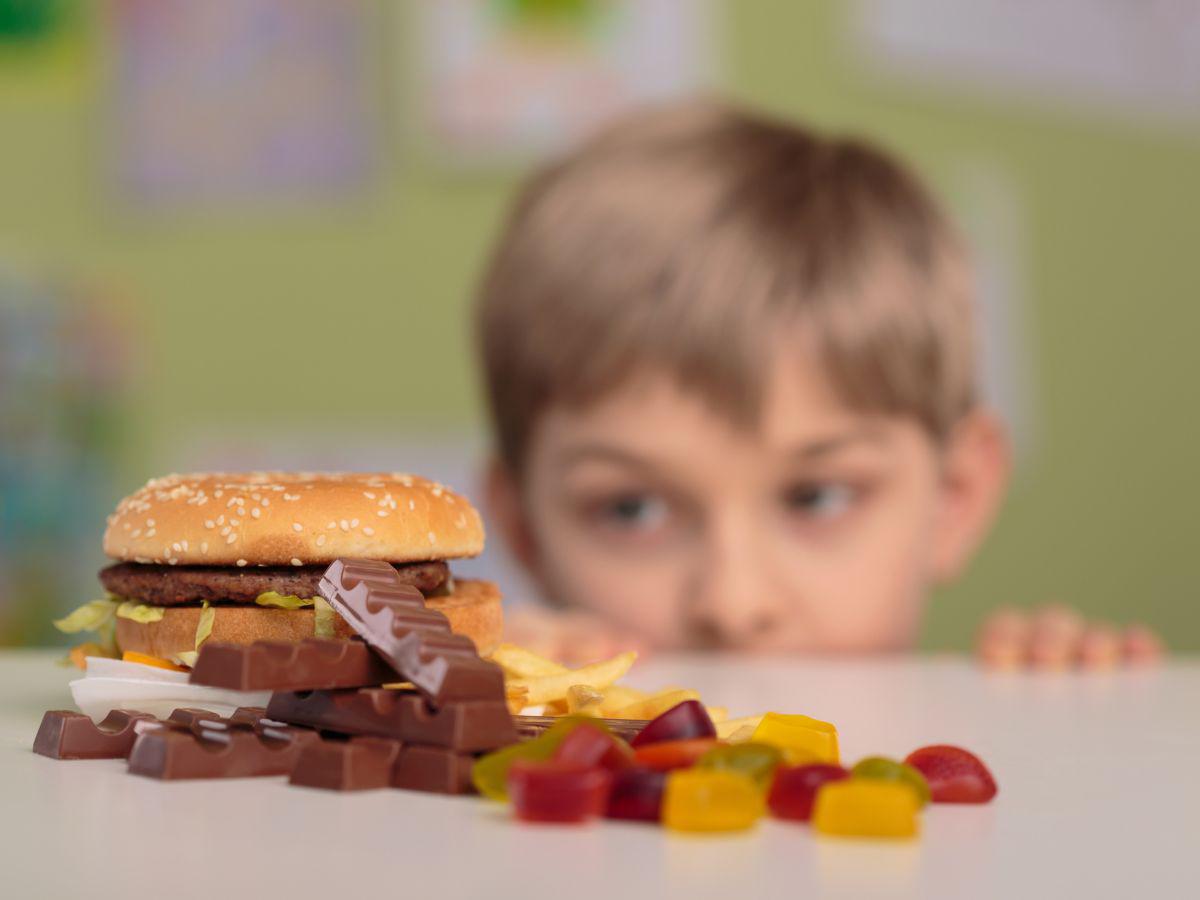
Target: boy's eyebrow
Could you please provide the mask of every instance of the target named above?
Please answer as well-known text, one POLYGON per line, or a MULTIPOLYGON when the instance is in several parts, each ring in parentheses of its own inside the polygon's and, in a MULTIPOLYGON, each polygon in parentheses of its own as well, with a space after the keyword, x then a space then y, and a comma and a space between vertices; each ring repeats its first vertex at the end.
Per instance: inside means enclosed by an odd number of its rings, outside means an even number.
POLYGON ((875 444, 887 443, 887 434, 880 428, 865 428, 843 434, 820 438, 800 445, 791 452, 791 456, 807 461, 816 460, 833 455, 849 446, 866 443, 875 444))

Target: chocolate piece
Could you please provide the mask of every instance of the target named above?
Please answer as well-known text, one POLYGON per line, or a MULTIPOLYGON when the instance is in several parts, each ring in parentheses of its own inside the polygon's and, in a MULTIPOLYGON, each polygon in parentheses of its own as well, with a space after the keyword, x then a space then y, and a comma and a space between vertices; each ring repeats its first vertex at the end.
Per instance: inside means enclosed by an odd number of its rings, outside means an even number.
POLYGON ((288 690, 292 691, 370 686, 403 679, 361 641, 309 638, 297 643, 284 641, 259 641, 248 645, 209 641, 203 644, 189 679, 191 683, 237 690, 288 690))
POLYGON ((426 608, 420 591, 399 581, 392 566, 383 561, 352 559, 337 559, 329 566, 318 584, 318 591, 361 637, 400 672, 397 644, 413 630, 450 632, 449 622, 442 613, 426 608))
POLYGON ((393 787, 450 794, 474 793, 474 788, 470 777, 474 756, 439 747, 406 745, 401 749, 394 765, 391 782, 393 787))
POLYGON ((471 639, 456 634, 424 633, 414 631, 397 644, 400 669, 409 681, 435 706, 454 701, 474 699, 505 700, 503 670, 498 665, 480 658, 471 639))
POLYGON ((485 751, 516 742, 517 734, 504 701, 479 700, 450 703, 434 711, 414 692, 376 688, 353 691, 320 691, 293 693, 275 692, 266 711, 272 719, 337 733, 385 736, 408 742, 447 747, 460 751, 485 751))
POLYGON ((401 741, 374 737, 357 737, 350 740, 320 740, 307 743, 301 750, 289 778, 291 784, 332 790, 349 791, 383 788, 391 785, 393 768, 402 746, 401 741))
MULTIPOLYGON (((524 740, 535 738, 557 723, 562 721, 561 717, 517 715, 513 717, 514 723, 519 739, 524 740)), ((597 718, 595 721, 607 727, 615 735, 627 741, 631 740, 648 724, 648 720, 634 720, 597 718)))
POLYGON ((85 714, 64 710, 52 710, 44 714, 32 748, 35 753, 55 759, 97 759, 124 758, 128 756, 137 736, 138 723, 156 723, 157 718, 144 713, 113 709, 98 726, 85 714))
POLYGON ((298 729, 265 727, 261 732, 243 727, 229 727, 224 723, 198 717, 193 725, 167 721, 162 726, 139 735, 129 755, 129 772, 165 780, 204 778, 252 777, 289 774, 304 744, 320 739, 314 732, 298 729))
POLYGON ((467 638, 450 634, 448 620, 439 612, 426 608, 420 592, 401 583, 388 563, 372 560, 338 559, 329 566, 319 585, 319 591, 357 633, 434 704, 463 699, 503 699, 503 672, 494 664, 480 659, 472 642, 467 638))

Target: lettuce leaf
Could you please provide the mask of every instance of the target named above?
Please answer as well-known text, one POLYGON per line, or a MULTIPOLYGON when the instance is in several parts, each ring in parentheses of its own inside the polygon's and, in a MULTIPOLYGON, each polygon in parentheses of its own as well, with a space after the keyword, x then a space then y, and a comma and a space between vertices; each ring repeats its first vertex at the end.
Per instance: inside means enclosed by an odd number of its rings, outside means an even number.
POLYGON ((314 636, 320 638, 333 638, 335 634, 336 613, 328 602, 322 597, 313 598, 314 606, 314 636))
POLYGON ((194 646, 196 651, 198 651, 203 642, 207 640, 211 634, 215 617, 215 610, 207 601, 203 601, 202 607, 195 635, 195 641, 194 646))
POLYGON ((61 619, 54 620, 53 624, 59 630, 65 633, 96 632, 111 624, 120 602, 119 598, 110 595, 105 598, 93 600, 79 607, 61 619))
POLYGON ((116 616, 144 624, 160 621, 164 616, 165 612, 164 608, 141 604, 131 601, 123 601, 116 609, 116 616))
POLYGON ((302 598, 291 595, 282 595, 274 591, 267 591, 257 596, 255 600, 256 605, 294 610, 309 607, 314 605, 316 598, 302 598))

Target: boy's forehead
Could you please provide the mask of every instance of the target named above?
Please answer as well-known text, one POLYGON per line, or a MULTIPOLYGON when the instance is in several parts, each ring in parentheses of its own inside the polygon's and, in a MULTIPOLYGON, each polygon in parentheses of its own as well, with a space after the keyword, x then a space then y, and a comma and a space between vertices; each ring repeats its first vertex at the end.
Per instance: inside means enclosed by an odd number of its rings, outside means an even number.
POLYGON ((546 411, 535 432, 534 453, 541 449, 569 457, 595 448, 616 447, 686 453, 695 449, 697 440, 713 440, 741 444, 752 443, 760 447, 783 452, 813 450, 846 438, 868 441, 887 436, 880 417, 855 411, 840 399, 819 367, 803 355, 780 353, 772 360, 765 360, 763 394, 755 415, 738 421, 707 399, 700 390, 684 386, 668 373, 648 369, 635 373, 595 401, 581 406, 554 405, 546 411))

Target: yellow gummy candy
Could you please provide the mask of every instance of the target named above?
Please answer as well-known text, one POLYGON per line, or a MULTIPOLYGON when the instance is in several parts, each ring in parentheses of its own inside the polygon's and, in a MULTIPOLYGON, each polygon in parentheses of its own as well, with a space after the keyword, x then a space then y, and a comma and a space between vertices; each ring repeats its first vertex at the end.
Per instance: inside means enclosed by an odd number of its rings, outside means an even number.
POLYGON ((764 803, 761 791, 750 777, 740 772, 709 769, 688 769, 671 772, 667 777, 662 810, 662 821, 669 828, 681 831, 729 831, 750 828, 764 813, 764 803))
POLYGON ((825 834, 843 836, 909 838, 918 834, 917 813, 919 804, 916 792, 907 784, 868 779, 853 778, 824 784, 817 794, 812 819, 812 823, 816 830, 825 834))
POLYGON ((837 729, 832 724, 802 715, 791 715, 769 712, 763 718, 755 730, 751 739, 755 742, 770 744, 784 751, 785 755, 790 751, 794 754, 811 754, 815 761, 836 764, 840 763, 837 729))

